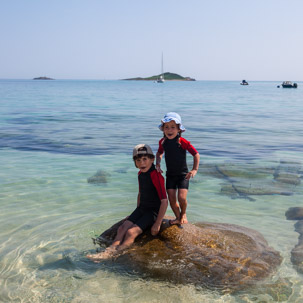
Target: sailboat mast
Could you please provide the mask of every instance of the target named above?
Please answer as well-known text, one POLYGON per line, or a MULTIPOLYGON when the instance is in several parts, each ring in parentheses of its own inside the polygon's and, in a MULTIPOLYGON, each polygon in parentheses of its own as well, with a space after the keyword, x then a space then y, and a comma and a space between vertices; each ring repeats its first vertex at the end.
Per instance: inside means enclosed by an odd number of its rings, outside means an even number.
POLYGON ((164 78, 163 67, 163 53, 162 51, 162 55, 161 68, 162 75, 164 78))
POLYGON ((158 83, 164 83, 165 80, 164 79, 163 64, 163 51, 162 53, 161 68, 161 74, 160 74, 158 79, 155 81, 158 83))

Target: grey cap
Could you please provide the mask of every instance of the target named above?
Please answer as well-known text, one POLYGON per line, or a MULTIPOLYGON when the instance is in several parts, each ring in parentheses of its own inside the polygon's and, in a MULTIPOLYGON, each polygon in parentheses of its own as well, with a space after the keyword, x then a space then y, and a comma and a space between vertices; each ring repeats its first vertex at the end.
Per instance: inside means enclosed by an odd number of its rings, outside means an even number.
POLYGON ((154 154, 150 146, 146 144, 140 144, 136 146, 135 146, 133 150, 133 157, 140 155, 150 155, 154 156, 154 154))

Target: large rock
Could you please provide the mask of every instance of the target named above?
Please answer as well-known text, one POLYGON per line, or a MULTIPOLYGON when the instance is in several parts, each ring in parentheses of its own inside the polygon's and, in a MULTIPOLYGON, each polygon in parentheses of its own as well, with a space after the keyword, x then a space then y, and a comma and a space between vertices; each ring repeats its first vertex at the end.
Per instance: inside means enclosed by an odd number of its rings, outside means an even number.
MULTIPOLYGON (((213 223, 185 224, 182 229, 175 225, 169 226, 168 219, 164 219, 159 236, 153 237, 147 233, 138 238, 135 244, 124 253, 116 257, 115 261, 151 277, 168 280, 177 283, 191 283, 202 286, 236 290, 252 285, 270 275, 281 262, 281 255, 270 247, 262 235, 255 230, 235 225, 220 223, 213 223)), ((123 221, 120 221, 96 239, 99 244, 110 244, 114 237, 118 227, 123 221)))

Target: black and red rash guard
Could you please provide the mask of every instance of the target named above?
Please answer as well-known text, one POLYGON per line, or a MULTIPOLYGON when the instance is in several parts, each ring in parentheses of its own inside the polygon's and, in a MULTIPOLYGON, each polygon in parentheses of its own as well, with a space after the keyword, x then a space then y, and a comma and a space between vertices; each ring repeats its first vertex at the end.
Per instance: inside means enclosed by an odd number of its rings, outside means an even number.
POLYGON ((139 207, 146 209, 153 209, 159 211, 160 206, 163 199, 167 199, 165 187, 164 182, 165 184, 164 178, 155 168, 153 163, 151 167, 146 173, 139 172, 138 176, 139 186, 140 199, 140 203, 139 207))
POLYGON ((162 138, 159 142, 158 154, 163 154, 165 151, 165 160, 167 169, 166 174, 168 176, 172 176, 183 175, 188 173, 188 169, 186 159, 186 150, 193 156, 198 153, 196 149, 191 145, 191 143, 182 137, 176 136, 174 139, 162 138))

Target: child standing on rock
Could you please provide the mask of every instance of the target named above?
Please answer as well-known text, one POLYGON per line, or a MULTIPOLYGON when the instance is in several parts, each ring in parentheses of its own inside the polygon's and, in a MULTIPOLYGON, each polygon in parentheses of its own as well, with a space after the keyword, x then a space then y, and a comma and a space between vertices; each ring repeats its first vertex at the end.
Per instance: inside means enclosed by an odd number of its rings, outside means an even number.
POLYGON ((167 167, 166 176, 166 188, 170 205, 177 219, 170 221, 170 224, 179 224, 177 225, 188 223, 186 214, 187 202, 187 196, 189 185, 189 179, 194 177, 196 175, 199 165, 200 156, 197 150, 192 146, 190 142, 180 136, 185 129, 182 123, 180 115, 174 112, 169 112, 163 118, 159 127, 162 132, 163 130, 164 137, 159 142, 159 147, 156 156, 156 168, 158 172, 162 173, 160 166, 160 164, 163 154, 165 155, 166 169, 167 167), (186 150, 193 156, 193 166, 192 170, 188 171, 186 160, 186 150))

